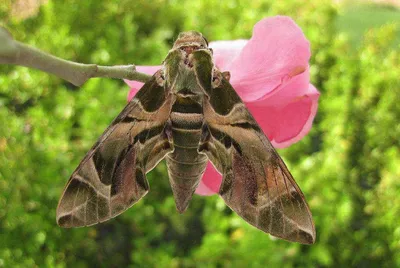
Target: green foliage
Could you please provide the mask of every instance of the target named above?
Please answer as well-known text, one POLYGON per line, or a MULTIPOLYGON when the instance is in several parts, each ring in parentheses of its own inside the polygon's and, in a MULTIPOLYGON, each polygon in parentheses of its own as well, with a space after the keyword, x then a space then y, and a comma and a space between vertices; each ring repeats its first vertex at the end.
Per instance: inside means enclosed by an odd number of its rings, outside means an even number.
POLYGON ((22 19, 11 15, 13 0, 0 7, 0 21, 20 40, 67 59, 88 63, 110 64, 160 64, 178 32, 195 28, 204 33, 209 40, 248 38, 255 23, 263 17, 279 14, 291 16, 300 25, 311 42, 313 54, 311 65, 312 81, 322 93, 318 114, 310 134, 300 142, 281 152, 309 201, 317 229, 317 243, 310 247, 273 239, 250 226, 230 211, 218 197, 194 197, 187 212, 181 215, 176 212, 164 165, 160 165, 148 175, 152 190, 143 200, 114 220, 92 227, 77 229, 60 229, 55 222, 55 209, 63 187, 73 170, 100 134, 125 105, 128 88, 121 80, 93 79, 79 89, 53 76, 34 70, 11 66, 0 66, 0 267, 123 267, 128 265, 142 267, 254 267, 330 266, 389 267, 400 266, 400 228, 397 221, 400 217, 400 126, 399 122, 400 112, 400 47, 396 41, 399 37, 399 11, 374 8, 368 10, 339 12, 328 0, 255 1, 169 1, 165 0, 145 1, 53 0, 43 5, 33 17, 22 19), (377 13, 379 17, 374 24, 362 24, 377 13), (361 17, 355 21, 354 14, 361 17))

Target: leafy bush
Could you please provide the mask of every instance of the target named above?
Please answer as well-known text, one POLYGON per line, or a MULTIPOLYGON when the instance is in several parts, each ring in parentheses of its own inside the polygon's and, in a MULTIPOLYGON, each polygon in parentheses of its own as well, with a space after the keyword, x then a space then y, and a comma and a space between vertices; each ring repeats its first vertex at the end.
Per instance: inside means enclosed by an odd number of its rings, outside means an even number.
POLYGON ((53 76, 21 67, 0 65, 0 267, 89 267, 93 266, 186 267, 211 267, 370 266, 389 267, 400 266, 400 228, 397 221, 400 217, 400 152, 399 95, 400 47, 396 41, 399 35, 398 25, 393 23, 369 29, 357 45, 345 29, 353 25, 344 25, 337 9, 329 0, 253 1, 147 1, 143 0, 129 1, 55 1, 45 1, 33 17, 21 19, 13 1, 7 1, 0 9, 0 19, 16 38, 67 59, 88 63, 110 64, 160 64, 180 30, 197 29, 211 40, 249 38, 254 24, 263 17, 279 14, 291 16, 301 26, 312 45, 312 81, 321 92, 319 112, 311 132, 305 139, 281 152, 306 196, 312 211, 317 229, 317 243, 310 247, 273 239, 250 226, 230 211, 219 197, 194 197, 187 212, 181 215, 176 212, 164 165, 160 165, 148 175, 152 190, 143 200, 114 220, 92 227, 77 229, 60 229, 55 222, 55 209, 63 187, 71 173, 93 143, 126 103, 127 88, 121 80, 93 79, 79 89, 53 76))

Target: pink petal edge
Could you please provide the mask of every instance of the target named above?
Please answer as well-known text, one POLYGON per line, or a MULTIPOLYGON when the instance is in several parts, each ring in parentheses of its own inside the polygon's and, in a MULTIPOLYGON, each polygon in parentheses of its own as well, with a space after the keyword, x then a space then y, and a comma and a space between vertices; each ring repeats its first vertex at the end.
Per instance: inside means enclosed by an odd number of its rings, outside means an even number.
POLYGON ((307 96, 311 99, 310 115, 309 115, 307 120, 297 135, 295 135, 290 139, 279 142, 274 139, 270 141, 275 148, 285 148, 299 141, 306 135, 307 135, 310 130, 312 126, 313 121, 316 115, 318 107, 318 101, 320 94, 316 88, 311 84, 309 86, 309 92, 307 96))
POLYGON ((223 41, 216 41, 210 42, 209 46, 213 49, 213 56, 214 62, 218 68, 222 71, 230 71, 232 62, 239 56, 243 48, 248 42, 248 40, 239 39, 241 40, 223 41))
POLYGON ((299 27, 291 18, 282 16, 278 16, 270 18, 266 18, 260 21, 255 25, 252 38, 248 42, 238 56, 232 62, 230 67, 231 77, 231 83, 245 102, 253 101, 267 97, 275 92, 284 83, 286 78, 299 68, 307 69, 308 61, 310 57, 310 46, 308 41, 299 27))

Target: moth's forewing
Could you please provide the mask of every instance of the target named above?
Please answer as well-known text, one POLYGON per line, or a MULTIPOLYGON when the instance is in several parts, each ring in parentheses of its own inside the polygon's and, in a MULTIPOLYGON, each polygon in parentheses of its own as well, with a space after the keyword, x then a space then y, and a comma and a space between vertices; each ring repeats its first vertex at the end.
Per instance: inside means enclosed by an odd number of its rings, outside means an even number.
POLYGON ((204 122, 201 143, 198 150, 205 153, 217 169, 223 176, 223 181, 220 188, 219 193, 229 207, 249 223, 258 228, 277 237, 291 241, 307 244, 315 243, 315 229, 310 211, 302 193, 282 160, 230 84, 218 70, 214 70, 213 81, 208 78, 208 70, 212 64, 207 59, 210 54, 199 51, 192 54, 195 59, 194 67, 200 83, 209 97, 204 98, 203 108, 204 122))
POLYGON ((172 95, 157 81, 161 73, 157 72, 150 81, 145 84, 137 94, 109 126, 73 173, 65 188, 57 209, 57 223, 63 227, 75 227, 91 225, 107 220, 121 213, 135 203, 148 192, 149 188, 145 174, 157 164, 169 152, 173 150, 172 139, 167 130, 169 116, 173 101, 172 95))

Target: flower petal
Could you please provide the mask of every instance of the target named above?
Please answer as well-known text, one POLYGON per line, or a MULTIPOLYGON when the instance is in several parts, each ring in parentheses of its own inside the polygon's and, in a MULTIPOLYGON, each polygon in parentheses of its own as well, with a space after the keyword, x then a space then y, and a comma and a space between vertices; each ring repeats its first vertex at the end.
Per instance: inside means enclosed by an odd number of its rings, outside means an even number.
POLYGON ((285 82, 285 78, 293 76, 300 73, 308 67, 308 61, 310 57, 310 46, 308 41, 301 30, 290 17, 278 16, 277 17, 267 18, 262 20, 255 25, 252 38, 247 43, 239 55, 233 59, 229 66, 225 66, 231 74, 231 83, 244 101, 254 101, 258 99, 268 97, 276 92, 275 91, 281 84, 285 82))
MULTIPOLYGON (((262 106, 279 106, 281 107, 289 103, 294 99, 302 96, 307 93, 309 89, 310 80, 309 67, 302 69, 300 74, 295 75, 289 74, 282 79, 282 83, 277 87, 273 94, 268 95, 255 101, 250 102, 255 102, 262 106)), ((294 71, 299 71, 295 69, 294 71)))
MULTIPOLYGON (((124 79, 124 82, 131 88, 128 94, 128 96, 127 98, 129 102, 136 94, 138 90, 142 87, 144 83, 142 82, 135 81, 124 79)), ((162 66, 136 66, 136 70, 139 72, 145 73, 151 75, 152 75, 158 70, 162 68, 162 66)))
POLYGON ((235 40, 231 41, 218 41, 210 42, 209 46, 213 49, 213 56, 214 62, 221 71, 229 71, 232 63, 240 53, 245 45, 247 44, 248 40, 235 40))
POLYGON ((201 181, 200 182, 198 187, 197 188, 195 193, 201 195, 212 195, 218 193, 222 180, 222 176, 216 170, 213 165, 209 162, 207 166, 206 170, 201 181))
POLYGON ((319 92, 317 90, 313 85, 309 84, 306 91, 301 95, 293 95, 290 97, 291 91, 295 92, 296 80, 294 82, 281 89, 280 94, 275 95, 267 99, 255 102, 246 103, 246 105, 264 132, 276 148, 284 148, 302 139, 309 131, 317 111, 318 105, 319 92), (274 99, 281 99, 285 95, 290 101, 279 102, 274 99))

